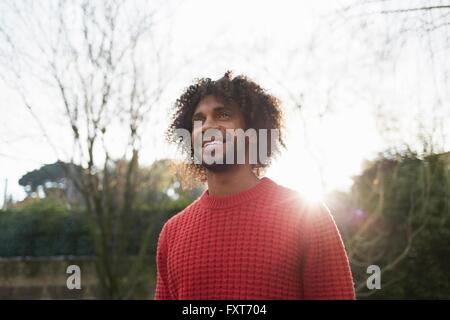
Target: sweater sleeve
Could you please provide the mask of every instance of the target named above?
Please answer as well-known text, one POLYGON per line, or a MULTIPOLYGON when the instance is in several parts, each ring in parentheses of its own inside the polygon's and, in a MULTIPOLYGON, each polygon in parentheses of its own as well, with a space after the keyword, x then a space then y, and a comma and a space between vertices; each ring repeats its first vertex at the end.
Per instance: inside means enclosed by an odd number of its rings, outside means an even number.
POLYGON ((302 233, 304 246, 303 275, 303 279, 304 299, 321 299, 332 300, 355 299, 355 294, 353 281, 351 271, 343 242, 331 213, 324 204, 308 209, 305 215, 304 228, 302 233))
POLYGON ((164 225, 160 233, 157 248, 157 282, 155 292, 155 300, 172 300, 170 293, 168 285, 167 255, 167 225, 164 225))

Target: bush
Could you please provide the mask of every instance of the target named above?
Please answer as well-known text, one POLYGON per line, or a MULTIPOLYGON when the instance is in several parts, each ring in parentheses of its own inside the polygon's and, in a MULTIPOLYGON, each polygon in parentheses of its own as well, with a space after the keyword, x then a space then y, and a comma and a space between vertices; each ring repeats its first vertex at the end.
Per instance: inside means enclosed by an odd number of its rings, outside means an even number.
MULTIPOLYGON (((87 256, 95 254, 84 212, 72 212, 59 202, 48 199, 34 201, 20 208, 8 210, 0 213, 0 257, 31 256, 37 257, 60 256, 87 256)), ((149 227, 151 228, 149 250, 152 256, 156 254, 156 246, 160 230, 167 219, 183 209, 188 203, 180 201, 173 201, 162 206, 157 204, 149 205, 130 214, 130 231, 133 237, 128 250, 131 255, 138 252, 142 237, 149 227)))

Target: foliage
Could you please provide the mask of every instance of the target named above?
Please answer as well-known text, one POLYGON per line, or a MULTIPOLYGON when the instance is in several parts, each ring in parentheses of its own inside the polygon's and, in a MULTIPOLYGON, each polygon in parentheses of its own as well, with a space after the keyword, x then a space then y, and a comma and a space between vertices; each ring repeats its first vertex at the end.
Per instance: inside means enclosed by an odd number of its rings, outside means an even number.
POLYGON ((63 204, 52 199, 36 200, 20 208, 11 209, 5 212, 0 213, 0 229, 3 231, 0 234, 0 257, 25 256, 41 256, 76 255, 92 255, 93 251, 86 228, 82 222, 82 215, 79 213, 69 213, 63 204))
POLYGON ((353 202, 356 208, 365 215, 364 220, 354 224, 346 243, 360 298, 450 298, 450 277, 448 271, 450 248, 450 172, 447 165, 437 154, 423 157, 411 152, 394 157, 383 157, 371 163, 360 176, 356 177, 352 191, 353 202), (382 279, 381 290, 367 290, 365 281, 369 275, 366 272, 366 268, 373 264, 380 266, 382 279))
MULTIPOLYGON (((94 256, 95 253, 87 222, 85 218, 86 212, 75 212, 67 210, 61 203, 51 199, 39 199, 28 205, 20 208, 11 209, 0 213, 0 257, 32 256, 37 257, 62 256, 94 256)), ((141 238, 148 226, 152 224, 147 261, 154 261, 156 253, 156 245, 160 229, 166 220, 176 213, 182 210, 188 203, 184 201, 174 201, 164 205, 153 204, 130 214, 131 218, 130 230, 131 238, 127 253, 130 257, 138 253, 141 238)))
POLYGON ((44 165, 37 169, 31 171, 22 176, 19 180, 19 185, 23 186, 27 192, 29 194, 37 192, 39 187, 42 187, 45 193, 47 189, 54 188, 65 188, 65 181, 69 177, 68 170, 74 170, 79 172, 81 168, 72 164, 65 163, 61 161, 56 162, 51 164, 44 165))

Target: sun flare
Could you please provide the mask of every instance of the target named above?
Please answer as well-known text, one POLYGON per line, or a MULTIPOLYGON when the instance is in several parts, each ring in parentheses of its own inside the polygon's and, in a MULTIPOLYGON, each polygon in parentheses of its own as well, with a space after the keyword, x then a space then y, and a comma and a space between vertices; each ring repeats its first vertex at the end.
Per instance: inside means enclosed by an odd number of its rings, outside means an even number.
POLYGON ((315 164, 304 157, 295 156, 291 154, 287 154, 273 164, 273 165, 268 172, 268 176, 281 185, 290 188, 299 192, 304 198, 310 202, 320 202, 324 200, 325 192, 322 182, 320 172, 315 164))

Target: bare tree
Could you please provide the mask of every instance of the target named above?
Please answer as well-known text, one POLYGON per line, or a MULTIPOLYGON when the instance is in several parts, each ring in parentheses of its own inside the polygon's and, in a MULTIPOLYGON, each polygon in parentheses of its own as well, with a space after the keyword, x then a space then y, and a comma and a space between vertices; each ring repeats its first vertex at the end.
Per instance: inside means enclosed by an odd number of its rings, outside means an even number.
MULTIPOLYGON (((373 106, 378 119, 379 131, 395 154, 410 154, 412 149, 422 158, 421 171, 415 183, 422 192, 419 200, 411 194, 406 220, 400 222, 404 228, 403 239, 398 241, 395 246, 385 242, 391 232, 386 226, 382 227, 386 211, 386 197, 401 191, 393 189, 385 190, 393 185, 398 185, 398 168, 403 165, 400 161, 394 163, 393 168, 388 170, 383 166, 386 162, 380 160, 376 169, 376 177, 368 187, 371 191, 365 194, 367 202, 374 201, 375 206, 366 220, 348 242, 349 258, 355 267, 357 279, 366 279, 365 267, 383 258, 389 257, 389 264, 380 266, 383 273, 395 270, 408 255, 414 246, 414 240, 428 224, 430 203, 430 187, 435 176, 431 173, 426 158, 448 148, 448 139, 445 124, 450 118, 449 110, 445 105, 449 102, 448 85, 449 65, 445 57, 450 49, 449 43, 450 5, 449 1, 354 1, 337 12, 337 17, 333 24, 335 28, 351 31, 353 37, 361 40, 360 45, 365 56, 381 79, 404 78, 399 81, 410 82, 408 95, 399 99, 401 89, 388 96, 390 100, 374 97, 373 106), (408 106, 396 113, 395 106, 399 102, 408 106), (406 135, 402 133, 402 126, 406 123, 410 128, 406 135), (389 178, 390 183, 384 182, 389 178)), ((376 292, 367 290, 365 280, 356 285, 359 296, 369 296, 376 292)), ((394 279, 392 283, 383 284, 384 289, 400 279, 394 279)), ((361 195, 353 194, 357 199, 361 195)))
MULTIPOLYGON (((319 168, 323 167, 320 162, 320 149, 310 147, 312 138, 308 131, 308 121, 314 117, 320 119, 335 110, 353 106, 369 107, 376 116, 379 134, 385 139, 386 148, 400 154, 414 150, 423 158, 448 149, 448 123, 450 119, 448 80, 450 70, 447 57, 450 49, 450 3, 446 1, 405 1, 383 0, 355 1, 349 0, 345 6, 322 17, 322 23, 317 25, 308 44, 294 44, 292 48, 284 48, 282 55, 273 52, 274 44, 268 41, 257 43, 246 61, 255 65, 280 89, 290 110, 298 111, 299 119, 304 135, 304 139, 319 168), (268 63, 270 56, 272 52, 277 58, 276 63, 268 63)), ((394 189, 385 190, 387 186, 396 185, 396 173, 402 163, 396 164, 390 172, 383 167, 375 167, 376 177, 365 196, 375 204, 368 217, 346 242, 350 260, 355 269, 358 297, 368 296, 375 293, 366 289, 366 267, 389 255, 389 264, 381 266, 383 272, 394 271, 409 254, 416 238, 428 224, 427 213, 430 202, 430 183, 434 178, 425 160, 421 165, 421 173, 415 182, 422 193, 421 201, 412 196, 406 213, 407 219, 401 222, 403 228, 402 237, 395 248, 386 241, 390 229, 383 229, 384 214, 386 210, 386 196, 399 191, 394 189), (383 182, 393 173, 389 184, 383 182)), ((349 119, 344 125, 350 125, 354 119, 349 119)), ((353 198, 358 198, 359 194, 352 194, 353 198)), ((382 287, 389 287, 388 283, 382 287)))
POLYGON ((402 81, 409 84, 409 91, 402 97, 402 88, 397 89, 390 97, 391 101, 373 98, 379 122, 380 131, 391 143, 390 148, 395 144, 401 147, 406 143, 409 147, 419 151, 426 145, 429 153, 436 152, 444 152, 448 145, 449 132, 444 124, 450 120, 450 113, 446 105, 450 99, 447 89, 450 71, 447 57, 450 50, 450 2, 446 0, 432 0, 428 1, 418 0, 399 1, 383 0, 351 1, 339 11, 334 26, 351 32, 355 39, 360 39, 360 45, 367 60, 386 81, 388 85, 401 87, 397 83, 402 81), (399 130, 402 125, 415 127, 402 136, 399 130), (402 111, 396 112, 393 103, 407 105, 402 111), (405 116, 405 109, 409 114, 405 116))
POLYGON ((138 255, 130 260, 129 251, 132 232, 129 218, 134 209, 137 184, 137 172, 143 132, 147 125, 158 120, 155 108, 169 82, 176 74, 169 69, 164 59, 171 35, 160 32, 160 23, 170 15, 170 9, 163 4, 151 5, 146 2, 112 0, 99 2, 84 1, 74 2, 61 1, 40 3, 32 1, 21 2, 11 1, 2 3, 4 16, 0 23, 0 35, 4 44, 0 53, 0 64, 4 71, 3 79, 17 90, 30 113, 39 125, 42 133, 58 159, 81 165, 84 172, 68 172, 76 186, 83 196, 96 253, 96 265, 102 298, 129 298, 138 283, 143 281, 142 276, 150 233, 150 225, 141 240, 138 255), (72 150, 60 150, 55 142, 58 138, 51 135, 35 102, 30 85, 37 84, 36 80, 45 85, 54 105, 48 112, 62 112, 64 120, 71 133, 72 150), (115 167, 116 159, 125 160, 126 166, 119 168, 115 167), (26 41, 21 43, 24 36, 26 41))

